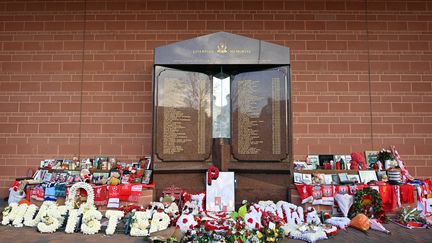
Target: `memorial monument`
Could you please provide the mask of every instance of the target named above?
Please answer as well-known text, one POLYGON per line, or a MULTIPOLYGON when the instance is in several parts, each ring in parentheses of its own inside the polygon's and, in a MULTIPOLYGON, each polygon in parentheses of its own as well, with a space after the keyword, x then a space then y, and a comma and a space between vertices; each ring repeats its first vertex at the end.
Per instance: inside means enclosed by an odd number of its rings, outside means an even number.
POLYGON ((158 191, 172 184, 182 187, 190 191, 202 191, 202 176, 209 165, 213 164, 223 171, 234 171, 236 175, 236 193, 239 197, 254 200, 266 198, 287 200, 291 160, 290 62, 288 48, 267 42, 224 32, 210 34, 160 47, 155 49, 154 80, 153 160, 156 185, 158 191), (266 194, 259 193, 258 190, 265 190, 266 194))

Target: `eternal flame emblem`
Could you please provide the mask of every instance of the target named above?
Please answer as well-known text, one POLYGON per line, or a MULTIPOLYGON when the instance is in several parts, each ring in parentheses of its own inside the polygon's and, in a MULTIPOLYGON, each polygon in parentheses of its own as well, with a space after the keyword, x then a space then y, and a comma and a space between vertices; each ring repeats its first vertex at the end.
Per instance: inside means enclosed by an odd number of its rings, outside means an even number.
POLYGON ((217 46, 217 53, 222 54, 224 54, 228 52, 227 49, 227 47, 225 43, 224 42, 220 42, 217 46))

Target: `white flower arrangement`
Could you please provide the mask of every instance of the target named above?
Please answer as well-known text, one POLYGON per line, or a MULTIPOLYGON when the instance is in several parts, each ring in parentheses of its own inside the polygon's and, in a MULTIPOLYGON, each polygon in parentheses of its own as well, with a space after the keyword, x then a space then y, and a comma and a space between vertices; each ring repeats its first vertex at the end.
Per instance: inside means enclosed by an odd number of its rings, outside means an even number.
POLYGON ((167 229, 170 223, 170 219, 168 215, 166 213, 162 212, 155 212, 153 215, 152 222, 151 220, 150 231, 148 232, 152 233, 158 231, 167 229))
POLYGON ((345 217, 332 217, 330 218, 325 220, 325 223, 332 224, 330 225, 336 226, 342 229, 346 229, 349 225, 351 220, 349 218, 345 217))
POLYGON ((60 215, 56 209, 52 209, 52 208, 46 211, 45 215, 42 216, 42 221, 37 224, 37 226, 38 230, 42 233, 54 233, 60 226, 59 219, 58 221, 58 216, 60 215))
POLYGON ((86 204, 81 204, 78 210, 79 212, 79 214, 84 214, 89 211, 96 210, 97 210, 95 206, 93 205, 88 204, 84 203, 86 204))
POLYGON ((65 233, 74 233, 76 225, 77 225, 79 217, 80 214, 78 209, 72 209, 70 210, 69 211, 69 215, 65 230, 65 233))
POLYGON ((69 208, 75 208, 76 196, 78 189, 82 188, 82 189, 86 190, 87 194, 87 200, 85 204, 90 205, 94 205, 94 191, 91 185, 87 183, 83 182, 76 182, 69 190, 69 191, 67 199, 65 203, 69 208))
POLYGON ((108 225, 105 232, 107 235, 111 235, 114 234, 115 231, 118 223, 120 219, 124 216, 124 212, 123 211, 113 210, 107 210, 105 214, 105 217, 109 219, 108 225))
POLYGON ((14 219, 12 223, 13 226, 16 227, 23 227, 23 222, 24 216, 28 207, 28 204, 22 204, 18 206, 17 210, 17 214, 16 214, 14 219))
POLYGON ((42 221, 38 223, 37 227, 40 232, 43 233, 53 233, 58 229, 59 225, 59 223, 57 219, 56 218, 46 215, 42 217, 42 221))
POLYGON ((58 218, 60 225, 63 225, 65 219, 65 215, 66 215, 69 209, 69 207, 65 205, 60 205, 62 206, 58 206, 58 210, 60 217, 58 218))
POLYGON ((25 219, 24 225, 27 226, 32 227, 36 227, 38 223, 42 220, 42 216, 44 216, 49 208, 55 206, 53 205, 57 205, 54 202, 50 201, 44 201, 44 202, 41 206, 37 214, 34 218, 35 219, 31 219, 29 215, 27 222, 25 219))
POLYGON ((27 226, 32 226, 34 227, 36 225, 33 225, 34 217, 38 208, 35 204, 30 204, 32 205, 29 205, 26 212, 24 216, 24 225, 27 226))
POLYGON ((160 202, 150 202, 150 210, 151 214, 155 213, 158 209, 164 210, 165 208, 164 204, 160 202))
POLYGON ((18 204, 16 203, 12 203, 4 209, 2 213, 3 214, 2 225, 7 225, 12 221, 14 220, 16 215, 18 211, 18 204))
POLYGON ((172 214, 174 216, 178 214, 179 213, 179 209, 178 205, 174 202, 172 202, 169 206, 164 209, 164 212, 168 214, 172 214))
POLYGON ((183 214, 178 218, 176 226, 184 233, 185 233, 193 228, 198 225, 198 223, 195 218, 193 214, 183 214))
POLYGON ((132 219, 133 219, 131 226, 130 236, 147 236, 149 235, 149 231, 148 229, 150 225, 149 223, 149 219, 151 216, 151 212, 149 211, 136 211, 134 215, 132 219))
POLYGON ((251 206, 249 212, 247 212, 244 218, 245 220, 246 228, 249 230, 259 230, 262 226, 261 222, 262 220, 262 213, 260 209, 258 207, 258 210, 255 206, 251 206))
POLYGON ((101 212, 100 212, 96 210, 90 210, 83 214, 83 221, 81 227, 81 231, 85 234, 95 234, 100 230, 101 226, 100 219, 101 221, 102 216, 101 212))

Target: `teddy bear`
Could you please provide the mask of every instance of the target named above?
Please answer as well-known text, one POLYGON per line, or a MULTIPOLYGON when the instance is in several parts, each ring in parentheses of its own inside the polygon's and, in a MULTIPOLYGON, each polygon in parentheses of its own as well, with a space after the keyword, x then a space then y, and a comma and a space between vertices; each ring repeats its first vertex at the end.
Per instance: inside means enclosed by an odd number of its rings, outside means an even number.
POLYGON ((367 168, 364 156, 363 155, 361 152, 354 152, 351 154, 350 169, 353 170, 365 169, 367 168))
POLYGON ((112 171, 111 174, 111 176, 107 183, 110 185, 115 186, 119 185, 120 183, 121 185, 121 182, 119 178, 120 178, 120 173, 116 171, 112 171))
POLYGON ((80 173, 80 177, 81 181, 88 183, 90 183, 91 179, 91 174, 89 170, 87 169, 82 169, 80 173))

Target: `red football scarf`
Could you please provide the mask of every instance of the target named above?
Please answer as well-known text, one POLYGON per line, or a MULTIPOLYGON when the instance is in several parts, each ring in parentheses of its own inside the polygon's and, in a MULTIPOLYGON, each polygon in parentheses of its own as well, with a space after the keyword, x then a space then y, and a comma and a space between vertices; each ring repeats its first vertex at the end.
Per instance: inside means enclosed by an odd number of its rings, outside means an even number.
POLYGON ((379 192, 381 196, 382 200, 382 207, 384 211, 389 212, 393 211, 397 206, 397 194, 395 188, 391 185, 384 185, 386 186, 381 186, 379 187, 380 191, 379 192))
POLYGON ((300 184, 295 184, 298 192, 302 201, 301 203, 303 204, 309 202, 310 202, 313 200, 312 195, 312 186, 308 185, 300 184))
POLYGON ((94 191, 94 204, 98 206, 102 205, 106 205, 107 203, 107 186, 95 186, 93 187, 94 191))

